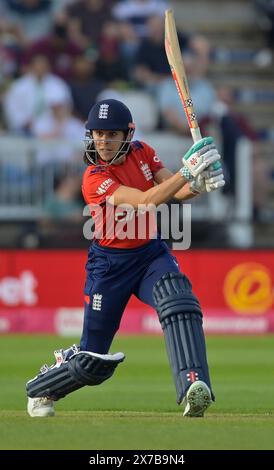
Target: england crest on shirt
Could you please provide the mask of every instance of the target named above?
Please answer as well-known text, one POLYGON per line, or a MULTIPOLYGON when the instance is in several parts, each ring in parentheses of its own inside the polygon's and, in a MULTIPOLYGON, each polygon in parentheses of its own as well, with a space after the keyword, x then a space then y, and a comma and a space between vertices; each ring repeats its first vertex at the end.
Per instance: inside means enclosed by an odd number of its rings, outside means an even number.
POLYGON ((140 167, 143 173, 146 180, 149 181, 152 179, 153 179, 153 175, 148 164, 146 163, 142 163, 144 162, 140 161, 140 167))

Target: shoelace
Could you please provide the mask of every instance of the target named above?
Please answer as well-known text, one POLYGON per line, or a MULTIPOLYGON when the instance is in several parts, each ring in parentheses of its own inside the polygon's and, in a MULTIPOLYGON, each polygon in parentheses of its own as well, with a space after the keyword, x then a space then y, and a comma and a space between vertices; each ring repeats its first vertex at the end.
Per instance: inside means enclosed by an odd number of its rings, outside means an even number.
POLYGON ((35 398, 34 406, 32 407, 36 408, 42 405, 43 406, 49 405, 52 406, 52 400, 51 400, 46 397, 40 397, 36 399, 35 398))

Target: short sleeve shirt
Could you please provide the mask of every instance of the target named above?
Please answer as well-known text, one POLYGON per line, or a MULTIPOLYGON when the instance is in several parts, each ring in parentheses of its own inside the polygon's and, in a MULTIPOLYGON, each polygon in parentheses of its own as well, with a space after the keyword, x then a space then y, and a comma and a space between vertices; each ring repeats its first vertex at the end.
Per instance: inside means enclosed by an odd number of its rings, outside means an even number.
POLYGON ((141 209, 137 210, 129 207, 114 207, 107 202, 109 197, 122 185, 138 189, 144 192, 148 190, 154 186, 154 175, 164 167, 154 150, 148 145, 143 142, 136 141, 131 144, 131 149, 125 161, 120 165, 107 165, 103 163, 99 165, 89 165, 83 176, 82 192, 86 203, 89 204, 91 213, 95 224, 95 237, 100 245, 117 248, 133 248, 144 245, 156 232, 156 225, 155 214, 141 209))

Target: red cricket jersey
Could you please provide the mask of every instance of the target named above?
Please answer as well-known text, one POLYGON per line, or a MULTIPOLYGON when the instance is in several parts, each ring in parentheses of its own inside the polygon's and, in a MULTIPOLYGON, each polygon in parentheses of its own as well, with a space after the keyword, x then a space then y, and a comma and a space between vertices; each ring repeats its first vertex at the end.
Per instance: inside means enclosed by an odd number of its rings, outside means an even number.
POLYGON ((99 165, 92 165, 88 166, 83 176, 82 192, 86 203, 90 205, 90 209, 95 225, 95 238, 101 246, 105 246, 122 249, 139 247, 148 242, 155 234, 157 230, 155 214, 141 209, 139 211, 132 208, 123 206, 114 207, 106 201, 116 190, 121 185, 138 189, 142 191, 146 191, 154 186, 154 175, 164 167, 164 166, 152 148, 143 142, 136 141, 131 143, 131 149, 124 163, 120 165, 107 165, 103 163, 99 165))

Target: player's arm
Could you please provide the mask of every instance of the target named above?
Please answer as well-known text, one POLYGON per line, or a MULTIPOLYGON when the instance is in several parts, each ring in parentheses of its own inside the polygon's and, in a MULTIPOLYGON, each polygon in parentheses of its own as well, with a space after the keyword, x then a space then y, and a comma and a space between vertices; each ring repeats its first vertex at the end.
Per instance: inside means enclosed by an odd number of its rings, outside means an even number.
POLYGON ((191 147, 187 153, 182 157, 183 166, 178 172, 156 186, 144 192, 131 187, 121 186, 116 189, 108 201, 114 205, 129 204, 136 208, 140 205, 147 205, 152 204, 157 206, 169 200, 189 182, 191 181, 204 171, 208 166, 220 160, 220 156, 211 137, 202 139, 191 147))
MULTIPOLYGON (((191 189, 191 185, 189 182, 183 186, 177 193, 175 193, 173 197, 180 201, 185 200, 187 200, 192 198, 199 194, 199 192, 195 192, 191 189)), ((157 184, 160 184, 165 181, 169 179, 173 174, 171 171, 166 168, 163 168, 157 172, 154 176, 154 179, 157 184)))
MULTIPOLYGON (((180 201, 187 200, 192 198, 202 193, 207 192, 213 191, 222 187, 225 185, 225 182, 221 162, 217 161, 209 168, 208 168, 191 181, 184 185, 174 196, 174 198, 180 201)), ((171 177, 172 173, 167 169, 163 168, 156 173, 154 177, 156 183, 160 183, 171 177)))
POLYGON ((131 204, 134 208, 138 208, 138 205, 146 205, 152 204, 157 206, 167 201, 173 197, 176 192, 180 190, 183 186, 187 184, 187 179, 178 172, 165 181, 154 187, 148 190, 143 192, 137 189, 125 186, 121 186, 117 189, 115 191, 109 199, 110 203, 116 206, 124 204, 131 204))

